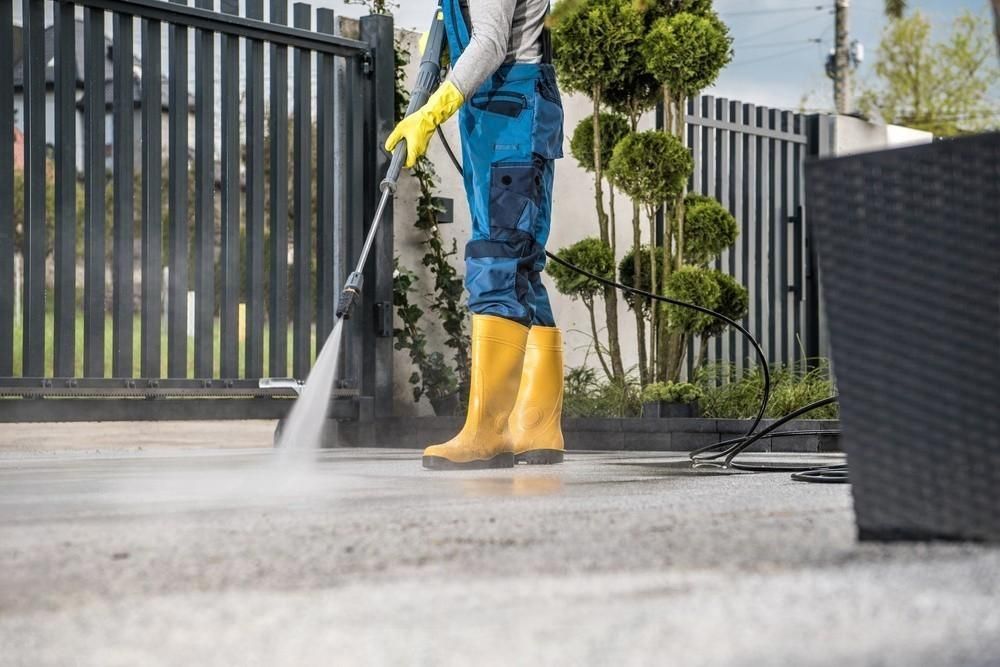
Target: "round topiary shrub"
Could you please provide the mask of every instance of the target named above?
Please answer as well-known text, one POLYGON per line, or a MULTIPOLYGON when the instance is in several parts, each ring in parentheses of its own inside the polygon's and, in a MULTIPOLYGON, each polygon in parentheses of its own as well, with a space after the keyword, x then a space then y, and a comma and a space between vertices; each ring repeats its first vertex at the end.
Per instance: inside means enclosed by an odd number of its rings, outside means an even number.
MULTIPOLYGON (((685 266, 672 273, 666 281, 666 295, 674 299, 715 310, 718 306, 721 292, 719 283, 712 271, 699 267, 685 266)), ((667 303, 664 307, 668 315, 670 332, 691 334, 698 333, 709 327, 716 320, 712 316, 692 309, 667 303)))
POLYGON ((735 242, 739 232, 738 225, 734 217, 723 205, 713 198, 690 193, 685 199, 684 232, 684 259, 693 264, 706 264, 735 242))
MULTIPOLYGON (((648 245, 640 247, 639 254, 639 270, 641 274, 641 280, 636 285, 635 274, 635 249, 630 250, 619 263, 619 280, 624 285, 649 292, 659 293, 659 286, 653 287, 651 280, 651 262, 650 255, 652 250, 657 258, 657 275, 662 276, 664 272, 665 254, 663 247, 652 248, 648 245)), ((651 299, 625 292, 625 298, 630 308, 634 310, 637 304, 648 312, 651 304, 651 299)))
POLYGON ((678 138, 660 131, 653 130, 631 134, 621 140, 615 148, 609 166, 609 174, 613 183, 628 196, 652 209, 681 193, 693 169, 693 160, 689 151, 678 138))
MULTIPOLYGON (((602 165, 606 168, 611 160, 614 148, 630 131, 627 119, 620 114, 606 113, 600 113, 601 146, 601 157, 602 165)), ((594 121, 593 116, 588 116, 577 125, 571 138, 570 149, 573 156, 587 172, 593 172, 595 168, 594 161, 594 121)))
MULTIPOLYGON (((711 274, 719 289, 719 298, 714 310, 738 323, 748 312, 749 297, 747 289, 736 281, 732 276, 714 269, 711 274)), ((720 319, 712 318, 710 323, 699 332, 702 336, 710 337, 721 334, 729 325, 720 319)))
POLYGON ((728 28, 713 11, 699 14, 683 12, 656 20, 644 41, 642 51, 649 69, 673 94, 690 97, 713 84, 722 70, 732 60, 732 40, 728 28))
MULTIPOLYGON (((614 280, 614 259, 610 246, 599 239, 586 238, 560 250, 557 255, 564 260, 603 278, 614 280)), ((548 262, 546 271, 553 281, 558 291, 575 299, 592 300, 603 288, 597 281, 577 273, 556 262, 548 262)))

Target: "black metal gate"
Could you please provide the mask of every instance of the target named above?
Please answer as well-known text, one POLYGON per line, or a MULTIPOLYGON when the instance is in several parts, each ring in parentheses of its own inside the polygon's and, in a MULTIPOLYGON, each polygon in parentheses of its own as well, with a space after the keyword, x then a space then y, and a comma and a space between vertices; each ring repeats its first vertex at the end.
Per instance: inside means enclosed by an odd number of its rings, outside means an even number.
MULTIPOLYGON (((335 297, 367 230, 386 158, 378 143, 391 127, 394 89, 393 26, 389 16, 361 18, 358 38, 340 36, 333 11, 298 3, 270 0, 266 21, 264 0, 246 0, 244 16, 237 0, 197 0, 193 7, 180 0, 21 0, 21 25, 15 23, 14 0, 0 0, 0 420, 166 417, 276 416, 287 408, 288 400, 222 401, 218 398, 274 398, 295 394, 291 388, 260 387, 263 376, 304 378, 332 326, 335 297), (187 398, 183 400, 107 401, 98 398, 187 398), (27 400, 69 396, 81 401, 27 400)), ((338 388, 342 416, 391 415, 392 332, 377 317, 392 301, 392 219, 381 228, 377 255, 366 278, 366 303, 350 323, 338 388)))
MULTIPOLYGON (((696 168, 689 184, 690 191, 715 197, 736 217, 740 233, 735 245, 722 253, 713 266, 735 277, 749 292, 749 313, 742 323, 758 337, 770 362, 787 364, 820 355, 819 299, 808 228, 806 224, 803 162, 812 152, 810 134, 821 118, 703 95, 687 102, 687 143, 693 153, 696 168)), ((708 362, 727 362, 742 370, 747 363, 757 364, 748 342, 732 329, 717 337, 708 350, 708 362)), ((692 369, 701 341, 694 339, 688 351, 688 373, 692 369)))

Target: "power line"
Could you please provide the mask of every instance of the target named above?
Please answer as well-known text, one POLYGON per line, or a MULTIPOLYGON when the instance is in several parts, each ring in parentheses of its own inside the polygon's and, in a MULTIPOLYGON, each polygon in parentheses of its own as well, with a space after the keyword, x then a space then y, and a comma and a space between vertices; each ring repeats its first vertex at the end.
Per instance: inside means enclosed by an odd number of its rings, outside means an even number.
POLYGON ((812 46, 811 44, 804 44, 804 45, 797 47, 778 53, 760 57, 754 59, 737 62, 731 65, 730 68, 738 67, 763 61, 778 58, 795 53, 797 53, 812 46))
POLYGON ((794 21, 777 26, 761 32, 755 33, 742 39, 746 40, 753 40, 759 37, 767 35, 811 22, 819 18, 823 18, 820 16, 811 16, 807 18, 794 21))
POLYGON ((792 44, 800 44, 805 43, 814 44, 818 44, 822 43, 822 39, 818 37, 801 40, 793 40, 781 42, 776 42, 764 44, 734 44, 734 50, 745 49, 757 49, 778 48, 785 47, 792 44))
POLYGON ((783 7, 753 10, 729 11, 720 11, 720 15, 728 16, 751 15, 758 15, 778 13, 786 13, 790 11, 820 11, 831 8, 827 5, 810 5, 806 6, 800 5, 783 7))

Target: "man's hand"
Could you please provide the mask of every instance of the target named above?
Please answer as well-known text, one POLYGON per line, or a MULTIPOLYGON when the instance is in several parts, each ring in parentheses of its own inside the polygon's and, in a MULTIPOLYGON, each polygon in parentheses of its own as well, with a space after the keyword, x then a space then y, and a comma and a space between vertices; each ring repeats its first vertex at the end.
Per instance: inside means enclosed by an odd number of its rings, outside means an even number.
POLYGON ((407 153, 404 167, 411 169, 426 152, 431 138, 435 130, 458 110, 464 102, 463 96, 451 82, 446 81, 441 85, 424 106, 401 121, 386 140, 385 149, 391 153, 400 141, 405 141, 407 153))

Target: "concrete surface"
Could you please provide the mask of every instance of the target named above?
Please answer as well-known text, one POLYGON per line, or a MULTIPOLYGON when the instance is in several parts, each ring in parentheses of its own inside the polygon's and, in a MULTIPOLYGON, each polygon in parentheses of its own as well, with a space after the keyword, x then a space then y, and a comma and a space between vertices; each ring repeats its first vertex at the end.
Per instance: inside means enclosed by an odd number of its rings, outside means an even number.
POLYGON ((783 475, 714 474, 689 470, 678 454, 575 453, 560 467, 460 473, 426 473, 413 450, 339 450, 320 453, 308 464, 282 462, 270 449, 224 449, 270 436, 265 424, 234 425, 198 440, 176 426, 132 425, 132 434, 148 443, 141 452, 128 446, 127 431, 110 438, 99 428, 74 426, 91 449, 57 452, 0 434, 0 591, 0 665, 826 665, 1000 665, 1000 550, 969 545, 857 545, 848 487, 798 484, 783 475), (187 449, 157 447, 156 430, 186 443, 187 449))

